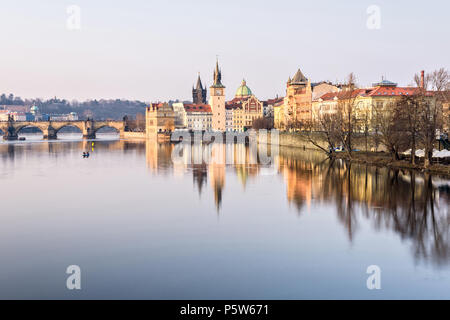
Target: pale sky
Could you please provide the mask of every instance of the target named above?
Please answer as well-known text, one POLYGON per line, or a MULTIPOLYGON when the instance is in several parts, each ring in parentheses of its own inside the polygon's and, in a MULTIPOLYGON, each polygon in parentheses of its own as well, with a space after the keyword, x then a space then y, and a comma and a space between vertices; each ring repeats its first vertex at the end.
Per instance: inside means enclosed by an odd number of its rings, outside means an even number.
POLYGON ((206 1, 167 0, 163 1, 135 0, 120 1, 108 0, 0 0, 0 51, 0 93, 11 93, 26 98, 55 96, 68 99, 121 98, 149 101, 176 99, 191 99, 191 90, 199 71, 205 84, 211 85, 216 56, 219 56, 223 82, 227 89, 227 99, 231 99, 243 77, 258 99, 265 99, 284 94, 286 81, 299 67, 311 81, 329 80, 343 80, 349 72, 354 72, 360 85, 366 86, 384 77, 401 85, 409 85, 414 74, 422 69, 430 71, 441 67, 450 68, 450 24, 449 19, 450 1, 382 0, 310 1, 296 0, 206 1), (66 25, 69 15, 66 11, 69 5, 77 5, 81 10, 81 30, 69 30, 66 25), (376 4, 380 10, 380 29, 369 29, 367 8, 376 4))

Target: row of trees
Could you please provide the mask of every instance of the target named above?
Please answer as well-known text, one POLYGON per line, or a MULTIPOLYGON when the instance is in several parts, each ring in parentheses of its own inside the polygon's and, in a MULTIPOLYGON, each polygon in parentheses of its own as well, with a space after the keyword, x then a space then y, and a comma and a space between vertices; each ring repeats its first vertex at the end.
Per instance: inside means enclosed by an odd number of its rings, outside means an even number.
POLYGON ((24 105, 24 99, 23 101, 20 97, 16 97, 12 94, 9 94, 8 96, 5 94, 1 94, 0 97, 0 105, 24 105))
POLYGON ((262 117, 254 120, 252 124, 252 128, 257 130, 264 129, 269 130, 273 128, 274 126, 274 121, 273 117, 262 117))
POLYGON ((449 101, 450 79, 449 71, 443 69, 439 69, 428 75, 424 80, 422 85, 420 75, 415 75, 416 86, 412 94, 398 96, 391 99, 387 104, 379 103, 369 106, 361 105, 361 101, 358 97, 358 91, 354 89, 355 78, 352 73, 348 78, 348 89, 340 93, 336 108, 333 112, 318 114, 315 123, 301 125, 309 127, 309 140, 320 149, 327 153, 330 157, 334 156, 336 147, 342 147, 351 160, 355 148, 354 140, 356 136, 364 138, 367 151, 369 144, 377 149, 381 145, 389 152, 394 160, 398 160, 400 152, 411 148, 411 163, 416 164, 415 153, 419 146, 424 148, 425 154, 424 166, 428 167, 431 162, 437 133, 442 132, 443 127, 448 127, 449 117, 448 113, 443 111, 443 107, 449 101), (326 147, 319 142, 324 140, 328 143, 326 147))
POLYGON ((126 131, 138 132, 142 132, 145 131, 145 125, 146 125, 145 121, 145 117, 143 113, 138 112, 135 117, 128 115, 123 118, 123 119, 125 123, 126 131))
POLYGON ((23 99, 12 94, 2 94, 0 97, 0 105, 36 105, 42 113, 51 114, 64 114, 72 112, 77 112, 81 118, 109 119, 120 120, 123 116, 127 114, 134 118, 139 113, 145 113, 146 102, 117 99, 98 99, 83 101, 82 102, 75 100, 69 101, 65 99, 54 98, 48 99, 23 99))

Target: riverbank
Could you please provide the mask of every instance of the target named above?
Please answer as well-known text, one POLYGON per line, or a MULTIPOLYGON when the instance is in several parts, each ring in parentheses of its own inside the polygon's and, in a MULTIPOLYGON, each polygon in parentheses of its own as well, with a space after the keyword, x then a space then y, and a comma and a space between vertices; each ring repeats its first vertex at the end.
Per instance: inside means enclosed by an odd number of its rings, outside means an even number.
MULTIPOLYGON (((423 165, 418 158, 418 164, 412 165, 406 157, 397 161, 393 161, 391 155, 385 151, 382 146, 378 146, 378 151, 375 151, 375 148, 366 146, 366 139, 360 135, 356 135, 353 140, 354 149, 365 150, 366 148, 372 151, 360 151, 352 153, 352 157, 351 160, 346 152, 340 152, 335 154, 335 158, 351 162, 366 164, 382 167, 413 170, 450 177, 450 164, 435 163, 425 170, 423 165)), ((299 132, 301 133, 280 132, 278 142, 280 146, 298 148, 305 150, 321 150, 316 145, 312 143, 310 137, 312 136, 316 144, 328 151, 328 143, 321 134, 317 133, 308 134, 299 132)), ((373 146, 374 144, 371 138, 367 140, 368 146, 373 146)), ((270 136, 267 142, 272 143, 270 136)))
POLYGON ((144 140, 147 138, 145 132, 130 132, 126 131, 122 133, 121 136, 122 139, 133 140, 144 140))
POLYGON ((422 172, 427 172, 432 174, 436 174, 443 175, 450 177, 450 165, 444 164, 434 163, 428 168, 424 168, 422 164, 418 164, 412 165, 408 160, 404 159, 403 160, 393 161, 391 156, 384 152, 353 152, 350 160, 348 154, 344 152, 339 152, 341 153, 336 153, 335 158, 340 159, 351 162, 357 163, 368 164, 381 167, 385 167, 397 169, 401 169, 416 170, 422 172))

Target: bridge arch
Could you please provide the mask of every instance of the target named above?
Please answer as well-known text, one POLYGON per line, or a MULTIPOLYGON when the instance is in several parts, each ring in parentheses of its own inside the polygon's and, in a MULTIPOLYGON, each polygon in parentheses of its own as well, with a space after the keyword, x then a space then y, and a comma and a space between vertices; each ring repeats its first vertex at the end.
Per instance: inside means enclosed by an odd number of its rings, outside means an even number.
POLYGON ((121 130, 116 127, 112 125, 110 125, 104 124, 106 125, 102 125, 95 128, 95 130, 96 132, 100 130, 105 128, 109 128, 113 129, 118 132, 121 130))
POLYGON ((58 133, 62 130, 64 131, 65 130, 69 128, 76 128, 82 135, 83 131, 83 128, 81 126, 74 124, 65 124, 67 125, 57 126, 59 127, 55 128, 55 132, 58 133))
POLYGON ((117 126, 106 124, 103 125, 97 126, 94 130, 95 133, 99 133, 100 130, 108 128, 110 129, 114 129, 114 131, 119 134, 121 129, 116 127, 117 126))
POLYGON ((24 129, 30 128, 34 128, 37 129, 44 135, 45 128, 42 127, 42 126, 31 124, 23 124, 25 125, 16 126, 15 128, 16 134, 22 133, 20 132, 24 129))
POLYGON ((81 123, 77 122, 68 122, 62 123, 52 122, 51 125, 54 129, 56 133, 60 131, 62 129, 72 127, 76 128, 82 133, 84 129, 83 125, 81 123))
POLYGON ((0 122, 0 130, 3 134, 3 138, 7 140, 16 140, 19 132, 25 128, 36 128, 42 132, 44 139, 57 139, 57 133, 65 129, 63 128, 73 127, 77 128, 82 134, 84 138, 95 138, 95 133, 96 133, 104 128, 111 128, 115 131, 121 134, 124 129, 124 123, 120 121, 109 120, 105 121, 98 121, 89 120, 85 121, 52 121, 30 122, 12 121, 4 122, 0 122))

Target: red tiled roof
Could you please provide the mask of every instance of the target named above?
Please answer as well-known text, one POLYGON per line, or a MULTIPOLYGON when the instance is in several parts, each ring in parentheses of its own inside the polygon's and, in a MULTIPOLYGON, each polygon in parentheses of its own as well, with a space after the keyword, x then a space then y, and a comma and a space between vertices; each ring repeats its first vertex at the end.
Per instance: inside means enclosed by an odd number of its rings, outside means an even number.
POLYGON ((284 97, 279 97, 277 98, 269 99, 265 102, 268 102, 266 103, 270 105, 271 104, 275 104, 279 102, 284 100, 284 97))
POLYGON ((226 109, 235 109, 241 107, 244 100, 247 100, 245 99, 239 98, 235 98, 231 100, 226 102, 226 109))
POLYGON ((241 97, 236 97, 231 100, 225 103, 235 104, 238 103, 242 103, 244 101, 248 99, 248 97, 243 98, 241 97))
POLYGON ((151 102, 150 107, 152 107, 154 110, 155 108, 158 109, 164 105, 164 103, 160 102, 156 103, 152 103, 151 102))
POLYGON ((186 112, 212 112, 211 109, 210 105, 204 104, 185 104, 184 107, 186 112))
POLYGON ((227 103, 225 107, 226 109, 231 110, 229 109, 234 109, 241 108, 242 106, 242 104, 231 104, 227 103))
POLYGON ((321 96, 320 95, 320 99, 325 100, 323 101, 329 100, 333 100, 338 94, 338 92, 328 92, 330 93, 326 93, 321 96))
MULTIPOLYGON (((419 92, 420 89, 416 87, 383 87, 379 86, 372 89, 370 93, 367 95, 372 96, 398 96, 409 95, 413 95, 419 92)), ((425 95, 432 95, 431 91, 427 91, 425 95)))
POLYGON ((353 98, 359 96, 363 96, 367 95, 367 93, 368 89, 356 89, 352 91, 348 91, 332 92, 326 93, 320 97, 320 99, 325 100, 332 100, 336 97, 339 99, 344 99, 353 98))
MULTIPOLYGON (((358 96, 396 96, 411 95, 415 94, 419 92, 419 88, 415 87, 388 87, 378 86, 378 87, 363 89, 356 89, 351 92, 347 91, 335 92, 326 93, 319 98, 325 101, 328 100, 332 100, 336 97, 339 99, 354 98, 358 96)), ((433 95, 433 92, 427 91, 426 95, 433 95)))

